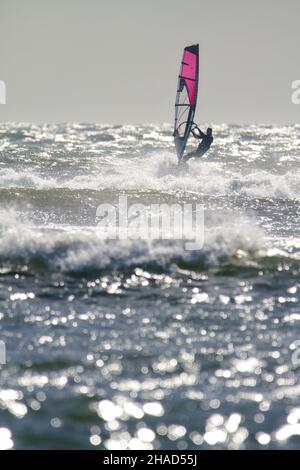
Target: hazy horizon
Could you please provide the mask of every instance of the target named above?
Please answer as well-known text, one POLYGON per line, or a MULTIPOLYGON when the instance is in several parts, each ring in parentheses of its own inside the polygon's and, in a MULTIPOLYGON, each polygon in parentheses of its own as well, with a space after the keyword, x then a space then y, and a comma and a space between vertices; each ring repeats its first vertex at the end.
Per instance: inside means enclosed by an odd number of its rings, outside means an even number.
POLYGON ((43 0, 30 0, 23 2, 16 0, 0 0, 0 79, 6 83, 6 104, 0 106, 0 121, 46 123, 79 122, 117 124, 172 123, 178 70, 184 46, 194 43, 200 44, 200 87, 196 120, 201 123, 264 124, 290 124, 299 122, 300 107, 291 103, 292 81, 300 78, 299 31, 300 3, 294 0, 278 5, 270 0, 254 1, 249 5, 236 0, 206 2, 187 0, 183 9, 179 0, 149 3, 143 0, 117 1, 109 3, 99 0, 70 0, 47 2, 43 0))

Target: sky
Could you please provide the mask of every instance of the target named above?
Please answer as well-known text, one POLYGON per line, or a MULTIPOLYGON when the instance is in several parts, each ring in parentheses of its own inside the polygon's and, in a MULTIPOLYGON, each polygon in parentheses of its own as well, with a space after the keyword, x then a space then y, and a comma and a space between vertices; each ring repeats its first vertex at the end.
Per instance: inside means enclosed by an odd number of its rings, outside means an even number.
POLYGON ((0 79, 6 83, 6 105, 0 104, 0 121, 47 122, 150 123, 172 122, 178 71, 183 49, 187 44, 200 43, 200 82, 197 121, 208 123, 274 123, 281 124, 299 122, 300 106, 292 103, 292 82, 300 78, 300 4, 299 0, 195 0, 0 0, 0 79))

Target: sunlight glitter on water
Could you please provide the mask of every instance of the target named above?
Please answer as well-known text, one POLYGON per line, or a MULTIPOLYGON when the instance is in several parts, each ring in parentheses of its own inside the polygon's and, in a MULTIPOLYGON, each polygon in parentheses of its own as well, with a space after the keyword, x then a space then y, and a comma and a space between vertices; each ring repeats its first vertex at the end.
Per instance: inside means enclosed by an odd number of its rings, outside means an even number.
POLYGON ((0 319, 1 337, 6 343, 9 361, 0 371, 0 403, 1 423, 8 446, 47 448, 54 435, 58 446, 107 449, 196 448, 296 448, 299 442, 299 274, 300 244, 298 148, 293 148, 291 141, 299 144, 299 126, 215 126, 216 138, 213 151, 199 162, 190 162, 190 174, 177 175, 171 126, 107 126, 83 124, 47 125, 25 125, 1 124, 0 215, 0 319), (199 202, 205 207, 206 239, 202 250, 188 253, 178 241, 146 242, 142 240, 108 241, 101 239, 95 221, 96 208, 102 203, 117 204, 120 193, 128 196, 128 200, 145 204, 199 202))

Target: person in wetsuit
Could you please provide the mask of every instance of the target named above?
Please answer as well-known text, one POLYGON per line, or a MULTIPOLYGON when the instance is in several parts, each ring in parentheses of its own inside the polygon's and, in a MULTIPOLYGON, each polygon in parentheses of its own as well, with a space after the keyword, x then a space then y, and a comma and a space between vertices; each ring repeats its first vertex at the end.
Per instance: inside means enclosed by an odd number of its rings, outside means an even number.
POLYGON ((201 141, 195 151, 190 152, 183 157, 181 161, 185 163, 190 159, 195 157, 198 158, 202 157, 209 149, 214 139, 213 140, 212 132, 212 128, 207 128, 206 134, 199 129, 198 126, 195 125, 194 129, 191 131, 193 136, 201 141))

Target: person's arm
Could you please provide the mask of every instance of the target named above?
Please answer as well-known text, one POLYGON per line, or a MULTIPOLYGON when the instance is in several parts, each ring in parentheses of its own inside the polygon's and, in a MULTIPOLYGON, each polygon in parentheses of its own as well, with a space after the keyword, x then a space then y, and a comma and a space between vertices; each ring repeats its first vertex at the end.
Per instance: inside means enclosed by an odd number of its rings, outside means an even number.
POLYGON ((194 129, 191 130, 192 134, 195 138, 202 139, 207 135, 205 134, 204 134, 196 124, 195 125, 194 129), (197 133, 195 132, 196 130, 197 132, 197 133))

